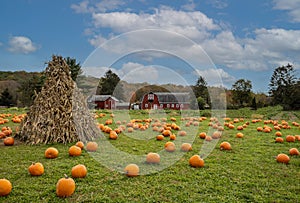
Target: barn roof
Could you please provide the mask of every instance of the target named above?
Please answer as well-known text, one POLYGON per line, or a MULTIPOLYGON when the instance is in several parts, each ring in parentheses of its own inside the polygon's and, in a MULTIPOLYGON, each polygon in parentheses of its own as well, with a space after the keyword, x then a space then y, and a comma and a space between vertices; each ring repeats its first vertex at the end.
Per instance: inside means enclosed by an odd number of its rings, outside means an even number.
POLYGON ((111 95, 92 95, 88 98, 88 102, 102 101, 106 101, 107 99, 111 98, 116 101, 120 101, 118 99, 111 95))
POLYGON ((153 94, 157 95, 158 99, 160 103, 168 103, 172 102, 177 103, 189 103, 190 95, 188 92, 153 92, 153 94))

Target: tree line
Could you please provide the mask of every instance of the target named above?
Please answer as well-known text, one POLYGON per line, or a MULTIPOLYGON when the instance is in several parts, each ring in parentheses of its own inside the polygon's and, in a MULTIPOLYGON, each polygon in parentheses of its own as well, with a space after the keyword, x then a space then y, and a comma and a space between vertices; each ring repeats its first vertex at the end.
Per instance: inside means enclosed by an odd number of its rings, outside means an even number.
MULTIPOLYGON (((252 84, 250 80, 243 79, 239 79, 232 85, 231 89, 227 89, 220 87, 208 87, 204 77, 200 76, 194 85, 191 85, 192 94, 195 99, 190 101, 191 107, 195 109, 198 108, 200 109, 211 108, 213 104, 217 106, 226 104, 225 108, 232 108, 236 109, 244 107, 249 107, 255 109, 271 105, 281 105, 286 110, 300 110, 300 79, 296 77, 295 70, 291 64, 287 64, 286 66, 281 66, 275 69, 269 83, 269 91, 267 96, 265 93, 254 93, 252 90, 252 84), (211 88, 215 90, 216 94, 221 94, 214 96, 213 102, 210 94, 212 94, 211 88)), ((14 98, 11 93, 9 88, 5 88, 0 94, 0 106, 30 106, 38 92, 42 89, 45 80, 46 80, 45 76, 42 71, 41 73, 32 74, 27 80, 22 80, 17 90, 17 98, 14 98)), ((96 94, 103 95, 114 95, 121 101, 125 98, 123 94, 124 93, 121 81, 118 75, 111 70, 108 70, 99 80, 98 85, 96 90, 96 94)), ((139 102, 144 94, 148 93, 149 91, 160 92, 164 92, 168 90, 158 85, 145 85, 134 93, 130 99, 129 103, 139 102)), ((72 79, 75 81, 82 72, 80 63, 77 63, 75 58, 66 57, 65 59, 70 68, 72 79)), ((0 80, 3 80, 3 75, 8 74, 4 72, 3 74, 0 74, 0 80)))

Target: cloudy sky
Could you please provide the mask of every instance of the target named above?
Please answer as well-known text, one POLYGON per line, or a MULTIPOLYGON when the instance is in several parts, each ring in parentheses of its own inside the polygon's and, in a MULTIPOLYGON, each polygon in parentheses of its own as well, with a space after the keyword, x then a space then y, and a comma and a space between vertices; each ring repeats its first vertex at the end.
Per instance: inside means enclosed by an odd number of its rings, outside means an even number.
POLYGON ((205 77, 209 85, 223 85, 229 88, 237 80, 242 78, 252 81, 253 92, 267 92, 270 78, 275 68, 282 65, 293 64, 299 78, 300 46, 300 0, 249 0, 245 1, 237 0, 174 0, 170 1, 144 0, 81 0, 67 1, 53 0, 49 1, 31 0, 5 0, 0 2, 0 70, 11 70, 42 71, 53 54, 74 57, 82 64, 85 73, 96 76, 102 76, 109 66, 123 79, 132 82, 151 82, 187 84, 195 84, 197 78, 200 74, 205 77))

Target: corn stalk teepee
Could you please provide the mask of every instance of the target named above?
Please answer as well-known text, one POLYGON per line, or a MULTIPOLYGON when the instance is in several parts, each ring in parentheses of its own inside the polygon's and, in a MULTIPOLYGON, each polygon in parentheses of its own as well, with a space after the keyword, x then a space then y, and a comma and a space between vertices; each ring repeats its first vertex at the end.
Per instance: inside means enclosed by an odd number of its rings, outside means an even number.
POLYGON ((86 101, 84 97, 72 79, 69 67, 61 56, 53 56, 46 69, 46 81, 40 93, 36 97, 27 115, 21 124, 19 132, 16 137, 29 144, 52 143, 69 143, 81 140, 82 141, 92 140, 101 134, 96 125, 94 120, 88 109, 86 101))

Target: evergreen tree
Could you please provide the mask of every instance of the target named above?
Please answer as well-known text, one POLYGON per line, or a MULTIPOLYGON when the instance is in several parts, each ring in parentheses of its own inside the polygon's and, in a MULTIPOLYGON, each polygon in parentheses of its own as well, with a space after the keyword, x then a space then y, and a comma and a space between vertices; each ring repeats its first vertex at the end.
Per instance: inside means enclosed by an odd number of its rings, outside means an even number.
POLYGON ((96 94, 101 95, 112 95, 119 99, 123 99, 123 90, 121 82, 120 84, 120 79, 118 75, 112 72, 112 70, 108 70, 102 78, 101 76, 99 83, 97 87, 96 94))
POLYGON ((76 81, 77 78, 82 72, 80 63, 77 63, 75 58, 66 57, 65 60, 69 67, 71 72, 71 76, 74 82, 75 81, 76 81))
POLYGON ((240 106, 238 107, 242 107, 245 105, 250 104, 251 96, 251 92, 252 86, 251 81, 242 79, 238 79, 232 86, 232 88, 233 100, 240 106))
MULTIPOLYGON (((279 67, 275 69, 271 78, 269 86, 269 93, 272 98, 272 104, 275 105, 282 105, 285 110, 290 109, 292 108, 293 92, 293 88, 295 84, 296 86, 296 79, 293 66, 291 64, 287 64, 289 65, 279 67)), ((293 95, 296 96, 298 95, 293 95)))
POLYGON ((13 98, 11 94, 9 92, 8 88, 7 88, 1 93, 0 98, 0 105, 3 106, 7 106, 9 107, 15 105, 14 103, 13 105, 13 98))

